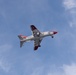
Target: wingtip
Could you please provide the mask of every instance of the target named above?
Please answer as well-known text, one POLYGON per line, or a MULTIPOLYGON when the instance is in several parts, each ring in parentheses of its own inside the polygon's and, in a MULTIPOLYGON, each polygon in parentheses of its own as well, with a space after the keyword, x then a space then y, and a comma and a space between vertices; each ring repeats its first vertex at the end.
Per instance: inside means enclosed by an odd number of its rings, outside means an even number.
POLYGON ((38 29, 33 25, 30 25, 31 29, 32 30, 38 29))
POLYGON ((35 46, 34 49, 35 52, 38 48, 38 46, 35 46))
POLYGON ((31 27, 35 25, 32 25, 34 24, 30 25, 31 27))

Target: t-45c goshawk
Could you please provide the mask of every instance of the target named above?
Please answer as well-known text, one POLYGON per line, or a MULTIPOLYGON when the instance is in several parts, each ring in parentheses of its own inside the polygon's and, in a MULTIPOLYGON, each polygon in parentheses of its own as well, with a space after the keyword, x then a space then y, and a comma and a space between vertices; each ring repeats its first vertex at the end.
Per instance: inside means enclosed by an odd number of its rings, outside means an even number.
POLYGON ((39 49, 37 48, 42 46, 40 44, 42 40, 42 39, 47 36, 51 36, 53 38, 56 33, 57 35, 57 31, 51 31, 41 32, 33 25, 30 26, 33 34, 30 36, 18 35, 18 36, 20 40, 20 47, 22 47, 24 42, 30 41, 34 41, 34 50, 35 50, 39 49))

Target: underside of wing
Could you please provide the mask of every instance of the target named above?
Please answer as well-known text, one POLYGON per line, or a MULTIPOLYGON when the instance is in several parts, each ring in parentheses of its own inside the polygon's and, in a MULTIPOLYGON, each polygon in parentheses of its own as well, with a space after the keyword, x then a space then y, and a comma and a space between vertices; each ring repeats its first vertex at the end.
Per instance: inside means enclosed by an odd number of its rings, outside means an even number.
POLYGON ((37 48, 40 47, 40 44, 42 40, 41 38, 37 38, 41 36, 39 35, 42 35, 40 31, 33 25, 30 26, 34 37, 39 39, 35 39, 34 42, 34 50, 35 50, 39 49, 37 48))
POLYGON ((30 26, 34 37, 39 37, 41 34, 41 32, 33 25, 30 26))
POLYGON ((37 48, 42 46, 40 44, 42 40, 38 39, 40 40, 35 40, 34 43, 34 50, 35 50, 39 49, 37 48))

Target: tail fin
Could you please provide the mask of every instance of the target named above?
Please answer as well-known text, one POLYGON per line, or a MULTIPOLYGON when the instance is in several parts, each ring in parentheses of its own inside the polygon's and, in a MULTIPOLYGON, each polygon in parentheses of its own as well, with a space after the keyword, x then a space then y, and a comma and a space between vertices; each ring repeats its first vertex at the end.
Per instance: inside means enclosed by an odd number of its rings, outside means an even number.
POLYGON ((18 35, 19 39, 22 40, 26 38, 26 36, 20 35, 18 35))
POLYGON ((22 40, 26 38, 26 36, 20 35, 18 35, 18 36, 20 40, 20 47, 22 47, 24 42, 26 42, 22 40))

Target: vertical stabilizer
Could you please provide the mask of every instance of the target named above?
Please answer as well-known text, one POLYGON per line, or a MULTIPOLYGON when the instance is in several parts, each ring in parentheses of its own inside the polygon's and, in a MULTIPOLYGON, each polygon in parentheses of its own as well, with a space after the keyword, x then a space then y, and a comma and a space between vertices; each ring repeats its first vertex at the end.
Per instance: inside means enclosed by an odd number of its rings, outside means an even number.
POLYGON ((25 40, 26 36, 20 35, 18 35, 18 36, 20 40, 20 47, 22 47, 25 41, 23 41, 24 38, 25 40))
POLYGON ((18 35, 19 39, 22 40, 26 38, 26 36, 20 35, 18 35))

